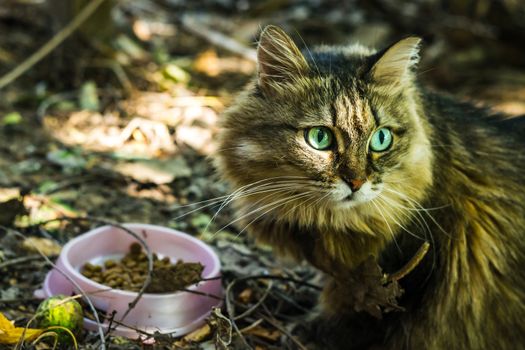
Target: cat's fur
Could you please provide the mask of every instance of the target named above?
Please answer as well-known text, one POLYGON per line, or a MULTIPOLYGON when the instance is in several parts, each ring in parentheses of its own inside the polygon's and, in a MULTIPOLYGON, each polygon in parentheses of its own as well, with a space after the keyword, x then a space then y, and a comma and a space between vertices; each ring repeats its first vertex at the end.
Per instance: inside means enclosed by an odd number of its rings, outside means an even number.
POLYGON ((302 53, 281 29, 269 26, 263 32, 258 46, 258 76, 223 116, 216 161, 219 171, 235 190, 238 213, 247 228, 259 241, 273 245, 275 251, 305 260, 330 275, 322 296, 322 317, 317 330, 319 347, 325 349, 525 349, 525 121, 521 118, 505 120, 500 116, 425 90, 417 84, 414 68, 418 60, 419 38, 409 37, 378 53, 360 46, 342 47, 322 47, 302 53), (431 244, 430 252, 413 272, 400 281, 406 292, 399 302, 406 311, 389 313, 379 320, 363 312, 355 312, 347 300, 343 277, 372 254, 386 271, 395 271, 408 261, 425 240, 431 244), (335 135, 335 146, 327 151, 316 151, 305 142, 304 129, 314 126, 328 126, 335 135), (394 133, 394 144, 387 152, 375 153, 368 150, 369 139, 378 126, 388 126, 394 133), (357 179, 367 182, 351 197, 350 183, 357 179))

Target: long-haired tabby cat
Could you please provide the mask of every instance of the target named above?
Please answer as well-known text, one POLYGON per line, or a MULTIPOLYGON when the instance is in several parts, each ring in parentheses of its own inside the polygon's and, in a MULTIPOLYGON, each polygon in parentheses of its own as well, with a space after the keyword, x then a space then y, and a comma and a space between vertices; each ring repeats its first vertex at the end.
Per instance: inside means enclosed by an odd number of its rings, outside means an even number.
POLYGON ((418 85, 414 71, 418 58, 420 39, 411 36, 377 52, 358 45, 346 47, 320 47, 303 53, 281 29, 269 25, 261 34, 258 50, 258 75, 223 117, 216 160, 219 171, 235 190, 237 212, 246 227, 258 240, 272 245, 276 251, 300 259, 305 259, 328 275, 321 300, 322 313, 317 323, 317 341, 320 349, 525 349, 525 118, 509 119, 428 91, 418 85), (396 271, 413 257, 424 240, 430 243, 430 251, 410 274, 400 281, 405 293, 398 303, 405 311, 392 312, 376 318, 349 305, 345 277, 372 255, 386 272, 396 271))

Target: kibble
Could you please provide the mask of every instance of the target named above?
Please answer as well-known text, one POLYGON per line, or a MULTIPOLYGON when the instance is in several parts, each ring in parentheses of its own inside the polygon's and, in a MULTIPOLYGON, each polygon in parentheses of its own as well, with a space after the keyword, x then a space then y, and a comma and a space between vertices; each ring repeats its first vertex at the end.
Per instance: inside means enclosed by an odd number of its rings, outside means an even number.
MULTIPOLYGON (((143 252, 140 244, 136 242, 130 245, 129 251, 121 260, 110 259, 106 260, 102 265, 96 265, 89 262, 83 265, 81 269, 81 274, 95 282, 100 283, 112 288, 138 292, 141 289, 148 273, 148 260, 147 255, 143 252)), ((183 289, 188 286, 196 283, 201 280, 201 274, 204 268, 200 263, 185 263, 180 260, 173 264, 168 256, 160 258, 156 253, 152 253, 153 267, 151 283, 146 292, 158 293, 171 292, 183 289)))

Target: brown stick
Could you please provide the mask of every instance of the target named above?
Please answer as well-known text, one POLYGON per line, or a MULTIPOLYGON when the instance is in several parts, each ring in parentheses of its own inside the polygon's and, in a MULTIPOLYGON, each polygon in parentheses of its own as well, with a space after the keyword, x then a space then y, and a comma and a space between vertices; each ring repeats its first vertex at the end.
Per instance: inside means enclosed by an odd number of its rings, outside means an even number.
POLYGON ((206 27, 205 24, 198 20, 195 16, 186 15, 182 17, 182 24, 184 28, 190 32, 203 38, 213 44, 243 57, 251 61, 256 61, 256 52, 254 49, 247 47, 235 40, 221 33, 206 27))
POLYGON ((76 29, 86 21, 105 0, 94 0, 86 5, 82 10, 73 20, 54 36, 43 46, 15 68, 0 78, 0 89, 11 83, 41 60, 51 52, 73 33, 76 29))
POLYGON ((430 245, 428 242, 424 242, 413 257, 399 270, 393 273, 386 276, 385 280, 388 282, 397 281, 401 279, 410 273, 418 265, 428 252, 430 245))

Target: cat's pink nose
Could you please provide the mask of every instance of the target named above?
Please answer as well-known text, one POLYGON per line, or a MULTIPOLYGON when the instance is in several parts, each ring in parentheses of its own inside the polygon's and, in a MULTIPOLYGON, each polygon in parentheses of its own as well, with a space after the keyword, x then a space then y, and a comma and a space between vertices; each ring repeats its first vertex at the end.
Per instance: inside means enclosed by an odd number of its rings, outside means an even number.
POLYGON ((350 183, 350 187, 353 193, 357 191, 361 188, 365 181, 365 180, 354 179, 349 181, 350 183))

